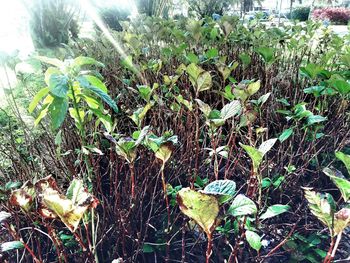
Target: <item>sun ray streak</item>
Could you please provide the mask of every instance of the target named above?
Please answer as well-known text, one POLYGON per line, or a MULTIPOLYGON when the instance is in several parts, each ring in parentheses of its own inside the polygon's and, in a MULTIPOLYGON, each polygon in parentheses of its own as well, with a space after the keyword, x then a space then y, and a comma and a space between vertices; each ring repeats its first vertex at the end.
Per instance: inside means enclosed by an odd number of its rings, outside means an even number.
MULTIPOLYGON (((107 27, 103 22, 99 15, 96 12, 94 8, 91 4, 90 1, 84 0, 80 0, 81 5, 84 10, 96 24, 102 31, 108 40, 113 46, 119 54, 121 57, 121 59, 128 59, 128 57, 121 46, 118 42, 112 35, 107 27)), ((134 69, 136 74, 141 81, 143 85, 148 85, 147 80, 145 79, 140 71, 137 66, 130 61, 130 66, 134 69)))

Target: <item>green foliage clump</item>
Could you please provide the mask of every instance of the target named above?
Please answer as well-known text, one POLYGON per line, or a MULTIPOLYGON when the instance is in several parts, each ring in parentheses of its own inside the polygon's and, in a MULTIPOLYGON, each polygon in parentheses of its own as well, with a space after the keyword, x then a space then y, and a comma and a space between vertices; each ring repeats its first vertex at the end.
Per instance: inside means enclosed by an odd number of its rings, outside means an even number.
POLYGON ((30 15, 29 26, 33 42, 36 48, 40 48, 55 47, 61 44, 67 44, 71 36, 72 38, 78 38, 79 28, 76 18, 76 8, 71 0, 35 0, 28 3, 28 10, 30 15))
POLYGON ((291 14, 290 13, 290 18, 294 20, 303 21, 307 21, 309 18, 310 10, 311 10, 309 6, 304 6, 306 7, 298 7, 294 9, 293 10, 291 14))

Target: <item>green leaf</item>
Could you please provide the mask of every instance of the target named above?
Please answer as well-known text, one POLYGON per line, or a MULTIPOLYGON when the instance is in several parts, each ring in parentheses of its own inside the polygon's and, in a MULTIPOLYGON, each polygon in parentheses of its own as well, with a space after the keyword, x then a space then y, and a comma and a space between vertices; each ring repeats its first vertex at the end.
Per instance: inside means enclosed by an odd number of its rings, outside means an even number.
POLYGON ((321 194, 314 191, 311 191, 311 188, 304 188, 305 196, 309 203, 309 207, 313 215, 314 215, 324 224, 330 229, 332 228, 332 221, 333 223, 332 217, 333 219, 332 214, 331 215, 332 210, 327 198, 321 195, 321 194))
POLYGON ((308 116, 307 119, 307 125, 313 125, 313 124, 322 122, 327 120, 328 119, 324 117, 319 115, 310 115, 312 116, 308 116))
POLYGON ((210 183, 204 188, 203 193, 217 195, 227 195, 234 196, 234 195, 236 191, 236 184, 234 181, 230 180, 217 180, 210 183))
POLYGON ((54 96, 62 98, 65 98, 67 94, 69 88, 68 83, 68 77, 64 75, 51 74, 49 81, 49 87, 50 93, 54 96))
POLYGON ((199 92, 207 90, 211 88, 212 86, 212 78, 209 72, 205 71, 200 74, 197 79, 197 91, 199 92))
POLYGON ((251 146, 242 144, 240 142, 240 145, 247 153, 251 159, 253 163, 254 170, 257 171, 257 170, 263 159, 263 153, 262 153, 258 150, 255 148, 251 146))
POLYGON ((211 48, 213 49, 209 49, 205 54, 208 59, 212 59, 213 58, 218 57, 219 54, 217 49, 215 48, 211 48))
POLYGON ((68 109, 68 102, 66 98, 63 98, 55 97, 49 107, 49 111, 51 116, 52 124, 54 130, 58 129, 62 124, 63 123, 67 113, 68 109))
POLYGON ((42 98, 48 94, 49 90, 49 88, 47 87, 42 89, 34 96, 34 97, 30 104, 28 108, 29 113, 32 113, 38 104, 42 99, 42 98))
POLYGON ((258 103, 261 107, 266 101, 267 101, 271 94, 271 92, 270 92, 268 93, 267 93, 263 95, 260 97, 259 96, 258 103))
POLYGON ((275 49, 267 47, 259 47, 261 48, 257 48, 256 51, 258 53, 262 56, 266 64, 267 63, 268 63, 272 61, 274 57, 274 55, 275 49))
POLYGON ((331 86, 333 87, 343 95, 346 95, 350 93, 350 85, 346 80, 340 79, 335 79, 331 80, 331 86))
POLYGON ((250 96, 251 96, 257 92, 260 88, 260 81, 255 81, 257 82, 250 83, 248 86, 247 91, 250 96))
POLYGON ((240 194, 236 196, 236 197, 233 201, 227 212, 229 214, 236 217, 239 216, 243 216, 257 213, 257 208, 254 202, 243 194, 240 194))
POLYGON ((21 249, 24 248, 24 244, 20 241, 9 241, 11 242, 6 242, 1 244, 0 247, 0 251, 1 253, 4 252, 17 249, 21 249))
POLYGON ((242 61, 243 65, 244 68, 248 66, 251 62, 251 57, 247 54, 243 53, 239 55, 239 59, 242 61))
POLYGON ((261 144, 258 149, 263 155, 263 156, 273 147, 277 140, 277 138, 275 138, 267 140, 262 143, 261 144))
POLYGON ((326 175, 330 177, 330 178, 338 188, 340 191, 345 202, 347 202, 349 199, 350 201, 350 182, 347 180, 336 176, 336 172, 333 170, 328 168, 324 168, 323 171, 326 175))
POLYGON ((260 250, 262 245, 261 242, 261 237, 256 233, 252 231, 248 230, 245 232, 246 238, 246 239, 248 243, 251 247, 257 251, 259 251, 260 250))
POLYGON ((229 118, 233 117, 241 112, 241 105, 239 101, 238 100, 234 100, 227 104, 221 109, 221 118, 225 120, 229 119, 229 118))
POLYGON ((280 135, 278 139, 279 139, 281 143, 289 138, 293 133, 293 128, 289 128, 289 129, 284 130, 281 135, 280 135))
POLYGON ((339 151, 335 153, 336 157, 337 158, 344 163, 344 164, 347 169, 347 170, 350 177, 350 155, 347 155, 339 151))
POLYGON ((116 104, 108 94, 104 92, 100 89, 90 85, 91 86, 86 86, 85 88, 92 92, 99 97, 105 102, 117 113, 119 112, 118 108, 116 104))
POLYGON ((290 208, 290 206, 288 205, 275 204, 277 205, 273 205, 267 208, 266 212, 260 216, 260 219, 263 220, 274 217, 288 211, 290 208))
MULTIPOLYGON (((83 75, 85 76, 80 76, 81 78, 85 78, 89 83, 91 85, 100 89, 104 92, 107 93, 107 88, 103 82, 98 78, 94 76, 90 75, 83 75)), ((80 82, 79 79, 78 81, 80 82)), ((83 87, 85 87, 84 85, 83 87)))
POLYGON ((306 67, 301 67, 300 70, 301 74, 308 77, 312 79, 316 78, 319 73, 322 72, 323 68, 315 64, 309 63, 311 64, 306 65, 306 67))
POLYGON ((145 253, 151 253, 155 251, 154 247, 148 244, 144 244, 142 248, 144 254, 145 253))
POLYGON ((90 57, 78 56, 80 57, 75 58, 73 64, 73 66, 78 66, 91 65, 95 65, 99 66, 104 67, 104 64, 100 62, 99 62, 94 59, 90 57))
POLYGON ((142 98, 147 102, 149 102, 151 97, 152 91, 152 90, 149 86, 141 85, 143 86, 138 86, 139 93, 142 98))
POLYGON ((183 188, 178 192, 177 197, 177 201, 179 205, 181 211, 186 215, 195 221, 203 230, 208 236, 212 234, 218 222, 217 218, 219 213, 219 204, 217 200, 214 196, 209 195, 192 190, 189 188, 183 188))
POLYGON ((189 62, 191 63, 198 64, 199 62, 198 56, 193 53, 188 53, 186 57, 189 62))

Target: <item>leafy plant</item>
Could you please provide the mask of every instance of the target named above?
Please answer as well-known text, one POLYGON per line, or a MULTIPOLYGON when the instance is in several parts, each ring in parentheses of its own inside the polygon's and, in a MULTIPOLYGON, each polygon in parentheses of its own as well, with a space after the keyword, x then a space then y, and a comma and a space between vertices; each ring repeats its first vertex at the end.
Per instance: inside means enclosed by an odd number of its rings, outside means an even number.
MULTIPOLYGON (((309 207, 311 211, 322 223, 328 227, 331 235, 331 244, 327 255, 324 260, 325 263, 333 260, 343 233, 346 227, 350 226, 350 209, 346 206, 337 211, 337 205, 333 198, 329 193, 323 194, 313 191, 309 188, 304 188, 305 192, 305 197, 309 203, 309 207), (334 237, 336 237, 336 241, 334 243, 334 237)), ((343 199, 346 203, 350 197, 350 183, 349 181, 338 176, 335 171, 329 168, 324 168, 323 172, 333 181, 340 191, 343 199)), ((340 171, 336 172, 341 175, 340 171)))

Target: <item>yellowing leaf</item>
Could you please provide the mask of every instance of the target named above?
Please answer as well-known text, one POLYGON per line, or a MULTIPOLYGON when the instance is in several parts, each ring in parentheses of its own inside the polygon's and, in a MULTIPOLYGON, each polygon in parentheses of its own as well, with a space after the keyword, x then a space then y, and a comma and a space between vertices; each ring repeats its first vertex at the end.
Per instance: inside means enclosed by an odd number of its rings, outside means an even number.
POLYGON ((335 234, 340 234, 346 227, 350 226, 350 209, 348 208, 343 208, 335 214, 334 225, 334 230, 335 234))
POLYGON ((167 162, 171 156, 173 150, 172 149, 173 144, 170 142, 162 144, 156 152, 155 155, 158 159, 162 160, 163 164, 167 162))
POLYGON ((207 90, 211 88, 212 86, 212 78, 209 72, 205 71, 198 76, 197 81, 197 91, 199 92, 207 90))
POLYGON ((177 197, 177 201, 182 212, 189 217, 195 221, 203 230, 209 237, 214 230, 217 224, 218 220, 219 208, 219 204, 217 200, 214 196, 209 195, 192 190, 189 188, 182 188, 178 193, 177 197))
POLYGON ((71 184, 67 191, 67 196, 62 195, 55 189, 50 186, 47 186, 40 195, 41 201, 44 206, 58 216, 65 225, 73 232, 76 230, 82 217, 89 207, 95 207, 98 202, 96 198, 89 193, 87 191, 84 187, 82 181, 77 179, 74 179, 71 184))

